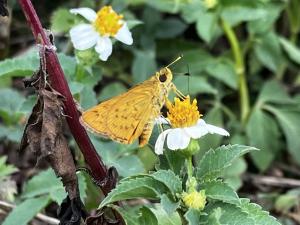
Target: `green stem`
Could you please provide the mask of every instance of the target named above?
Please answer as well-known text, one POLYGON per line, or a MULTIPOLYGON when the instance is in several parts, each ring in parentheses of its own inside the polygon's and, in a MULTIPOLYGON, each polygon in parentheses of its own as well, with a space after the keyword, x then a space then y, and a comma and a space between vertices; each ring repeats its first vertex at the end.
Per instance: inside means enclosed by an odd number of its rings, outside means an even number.
POLYGON ((192 156, 188 156, 186 160, 187 162, 187 166, 188 180, 192 178, 193 176, 193 169, 192 156))
POLYGON ((240 99, 240 103, 241 119, 243 125, 246 121, 250 110, 249 95, 248 87, 247 84, 246 80, 245 69, 244 58, 238 41, 236 35, 231 27, 225 20, 221 20, 222 26, 226 36, 231 46, 232 51, 235 62, 235 67, 238 78, 238 83, 240 99))

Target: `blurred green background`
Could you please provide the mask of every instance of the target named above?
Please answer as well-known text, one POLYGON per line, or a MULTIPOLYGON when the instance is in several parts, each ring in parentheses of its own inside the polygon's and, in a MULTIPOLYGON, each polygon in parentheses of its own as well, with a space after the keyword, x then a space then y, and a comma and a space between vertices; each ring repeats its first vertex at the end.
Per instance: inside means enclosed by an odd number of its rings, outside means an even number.
MULTIPOLYGON (((262 150, 237 161, 226 173, 226 179, 241 195, 259 203, 281 220, 282 224, 300 224, 299 190, 300 166, 300 54, 299 41, 300 19, 300 0, 118 0, 106 1, 76 0, 54 1, 38 0, 33 2, 45 28, 50 29, 54 34, 59 58, 74 97, 85 110, 101 101, 125 91, 132 86, 147 79, 159 69, 168 64, 180 54, 184 58, 173 66, 174 82, 179 90, 198 99, 199 109, 207 122, 226 128, 231 134, 230 138, 223 139, 219 136, 208 135, 200 140, 202 153, 223 143, 236 143, 254 146, 262 150), (132 46, 127 46, 117 41, 113 47, 113 53, 107 62, 101 62, 93 51, 75 52, 70 41, 68 31, 76 24, 81 22, 80 18, 69 13, 69 8, 88 7, 97 10, 108 3, 116 11, 123 14, 132 33, 134 42, 132 46), (264 181, 266 177, 274 179, 276 184, 264 181), (190 76, 179 75, 186 72, 190 72, 190 76)), ((0 153, 0 199, 14 203, 30 201, 37 196, 48 197, 36 203, 36 209, 43 209, 51 215, 64 197, 64 192, 59 182, 51 182, 47 185, 40 184, 51 176, 56 179, 51 172, 40 172, 46 165, 35 166, 35 157, 29 152, 18 153, 18 147, 27 118, 36 99, 33 90, 25 90, 21 79, 29 76, 38 69, 39 60, 33 37, 18 3, 10 0, 9 5, 11 15, 8 19, 0 17, 0 153)), ((142 149, 138 149, 136 144, 125 146, 91 136, 97 150, 107 164, 115 166, 122 177, 153 170, 157 159, 152 148, 159 129, 154 129, 150 144, 142 149)), ((87 206, 94 209, 100 201, 99 193, 88 177, 81 176, 81 189, 87 206)), ((83 165, 83 159, 74 141, 66 130, 78 165, 83 165)))

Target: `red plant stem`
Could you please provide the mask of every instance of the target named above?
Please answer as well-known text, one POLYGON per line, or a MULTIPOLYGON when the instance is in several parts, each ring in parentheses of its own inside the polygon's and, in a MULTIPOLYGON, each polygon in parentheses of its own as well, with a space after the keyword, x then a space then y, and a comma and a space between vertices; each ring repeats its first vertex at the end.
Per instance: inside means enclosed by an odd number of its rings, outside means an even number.
MULTIPOLYGON (((93 177, 98 181, 102 181, 108 177, 108 173, 107 169, 99 156, 96 151, 88 136, 86 131, 80 123, 78 111, 69 88, 55 51, 50 49, 46 54, 46 68, 53 88, 60 93, 65 97, 64 110, 67 116, 66 119, 68 123, 70 130, 83 154, 86 162, 89 166, 91 170, 93 177)), ((28 22, 31 27, 32 31, 37 43, 41 43, 46 46, 52 46, 47 35, 44 30, 33 6, 30 0, 19 0, 20 4, 28 22)), ((102 191, 106 196, 112 187, 108 184, 102 187, 102 191)))

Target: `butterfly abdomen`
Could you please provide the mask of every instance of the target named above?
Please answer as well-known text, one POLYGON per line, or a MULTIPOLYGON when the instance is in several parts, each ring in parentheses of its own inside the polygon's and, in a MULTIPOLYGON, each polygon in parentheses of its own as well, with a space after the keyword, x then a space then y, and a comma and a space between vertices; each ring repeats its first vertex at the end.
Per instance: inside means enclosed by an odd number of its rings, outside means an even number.
POLYGON ((153 121, 149 121, 149 122, 145 124, 144 128, 140 136, 139 137, 139 146, 141 147, 147 144, 150 138, 153 128, 154 124, 153 125, 153 121))

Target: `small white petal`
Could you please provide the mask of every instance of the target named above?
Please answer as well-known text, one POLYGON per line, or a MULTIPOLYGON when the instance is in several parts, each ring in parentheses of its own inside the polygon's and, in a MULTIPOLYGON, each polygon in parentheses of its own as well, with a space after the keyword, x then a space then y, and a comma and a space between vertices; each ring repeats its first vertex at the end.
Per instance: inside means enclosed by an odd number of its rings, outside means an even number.
POLYGON ((70 34, 71 40, 75 48, 79 50, 85 50, 90 48, 94 46, 97 42, 99 35, 90 24, 81 24, 74 27, 70 30, 70 34))
POLYGON ((167 141, 167 145, 169 149, 174 150, 181 149, 185 149, 188 145, 190 141, 190 137, 184 132, 184 129, 180 128, 174 128, 176 129, 172 129, 168 136, 167 141))
POLYGON ((166 118, 162 116, 160 116, 156 118, 155 119, 154 123, 157 124, 170 124, 169 120, 166 118))
POLYGON ((128 27, 126 23, 124 23, 122 27, 119 30, 115 36, 115 38, 121 42, 123 42, 123 43, 128 45, 132 45, 133 41, 132 35, 128 28, 128 27))
POLYGON ((208 130, 209 133, 213 134, 217 134, 225 136, 229 136, 230 134, 224 129, 213 125, 207 124, 206 126, 208 130))
POLYGON ((205 135, 209 132, 207 128, 207 125, 203 119, 199 119, 196 125, 191 127, 185 128, 184 129, 185 131, 191 138, 196 139, 197 139, 205 135))
POLYGON ((99 58, 103 61, 107 61, 108 57, 111 55, 112 51, 112 43, 109 37, 102 37, 98 38, 97 44, 95 48, 96 52, 99 53, 99 58))
POLYGON ((84 7, 82 8, 71 9, 70 12, 77 15, 78 14, 82 16, 86 19, 91 22, 95 21, 97 17, 97 15, 95 11, 89 8, 84 7))
POLYGON ((168 134, 171 130, 172 129, 170 129, 163 131, 158 137, 156 142, 155 145, 155 152, 158 156, 159 155, 163 154, 163 149, 165 140, 168 134))

